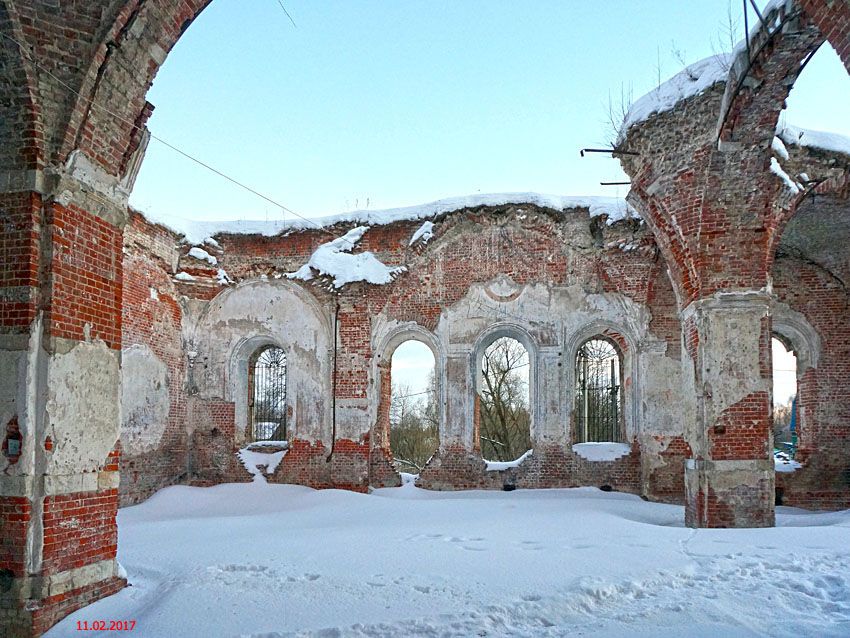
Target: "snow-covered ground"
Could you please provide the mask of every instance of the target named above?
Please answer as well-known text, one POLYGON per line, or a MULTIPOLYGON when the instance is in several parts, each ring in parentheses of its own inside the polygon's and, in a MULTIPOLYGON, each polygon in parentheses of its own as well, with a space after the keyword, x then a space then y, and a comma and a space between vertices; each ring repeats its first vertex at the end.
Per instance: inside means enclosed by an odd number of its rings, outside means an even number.
POLYGON ((137 620, 134 631, 121 633, 143 637, 289 636, 661 636, 850 636, 850 511, 819 514, 779 507, 778 528, 750 530, 692 530, 683 527, 683 507, 647 503, 634 496, 594 489, 432 493, 409 485, 365 495, 333 490, 317 491, 297 486, 267 485, 261 479, 251 484, 230 484, 207 488, 171 487, 119 513, 119 556, 133 587, 71 615, 46 635, 55 638, 78 635, 77 620, 137 620))

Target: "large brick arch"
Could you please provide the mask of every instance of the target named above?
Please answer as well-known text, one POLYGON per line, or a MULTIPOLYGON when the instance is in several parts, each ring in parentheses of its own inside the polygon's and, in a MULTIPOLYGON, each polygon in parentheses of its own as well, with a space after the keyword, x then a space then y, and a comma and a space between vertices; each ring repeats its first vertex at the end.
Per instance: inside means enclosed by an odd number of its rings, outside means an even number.
POLYGON ((0 253, 7 258, 0 263, 0 365, 20 370, 14 385, 0 387, 0 436, 14 430, 21 436, 21 456, 0 459, 0 526, 11 552, 0 552, 0 572, 13 580, 0 594, 0 634, 13 638, 39 635, 69 612, 120 589, 126 583, 115 561, 120 417, 119 405, 122 302, 122 230, 127 217, 127 198, 131 180, 123 180, 150 109, 144 96, 168 52, 209 0, 104 0, 100 2, 57 2, 53 0, 0 0, 0 253), (60 532, 73 523, 79 543, 70 543, 60 532), (77 508, 85 508, 87 516, 79 519, 77 508))
POLYGON ((0 3, 0 33, 6 37, 0 37, 0 86, 3 90, 3 98, 0 102, 0 140, 4 143, 0 147, 0 168, 5 167, 11 170, 30 170, 43 167, 42 134, 33 67, 15 43, 23 40, 23 33, 18 15, 7 7, 5 3, 0 3))
POLYGON ((183 0, 176 2, 169 0, 133 0, 123 4, 112 27, 98 45, 93 62, 87 73, 90 90, 82 94, 88 97, 78 99, 67 133, 58 151, 60 160, 73 150, 78 149, 97 162, 111 175, 121 175, 130 156, 138 144, 140 129, 144 125, 152 110, 144 99, 156 74, 169 52, 193 21, 212 0, 183 0), (90 108, 89 103, 99 107, 90 108))
POLYGON ((743 142, 764 148, 772 138, 779 115, 785 105, 785 101, 810 57, 826 42, 833 46, 850 74, 850 0, 775 0, 766 6, 762 28, 753 28, 748 36, 747 46, 740 46, 731 67, 718 123, 718 139, 727 142, 743 142))
MULTIPOLYGON (((78 149, 101 166, 109 175, 118 176, 138 136, 137 126, 143 125, 149 114, 145 97, 156 73, 177 41, 210 0, 127 0, 86 3, 57 3, 44 0, 3 0, 0 4, 0 32, 23 45, 26 56, 36 60, 40 69, 30 69, 34 99, 41 117, 39 136, 26 136, 22 143, 1 130, 2 141, 43 157, 45 163, 63 165, 71 152, 78 149)), ((5 92, 12 86, 18 91, 24 83, 18 74, 0 78, 5 92)), ((15 47, 8 38, 4 38, 4 54, 15 47)), ((7 158, 0 156, 1 168, 7 168, 7 158)))
POLYGON ((763 16, 764 20, 762 28, 754 28, 748 36, 748 46, 738 48, 729 73, 718 124, 718 137, 721 142, 737 142, 768 149, 780 114, 784 108, 786 99, 807 61, 825 41, 822 32, 796 2, 790 0, 773 2, 763 16))
POLYGON ((766 28, 754 31, 748 47, 740 46, 727 77, 718 77, 711 86, 629 128, 620 144, 630 154, 620 157, 632 183, 629 199, 642 212, 667 262, 682 312, 685 361, 683 374, 693 379, 698 409, 694 419, 685 424, 685 437, 695 456, 686 468, 687 523, 696 526, 769 525, 773 522, 772 494, 774 481, 769 453, 771 272, 778 243, 788 223, 807 194, 807 188, 796 189, 790 181, 804 172, 827 180, 817 186, 817 193, 837 193, 846 199, 846 157, 825 165, 816 155, 794 152, 779 167, 777 153, 772 147, 776 124, 786 98, 809 56, 828 39, 848 66, 848 35, 850 31, 850 2, 846 0, 773 0, 764 13, 766 28), (747 476, 746 497, 740 500, 724 487, 725 473, 732 466, 747 476), (735 361, 736 379, 718 374, 718 361, 735 361), (717 389, 731 380, 724 392, 717 389))

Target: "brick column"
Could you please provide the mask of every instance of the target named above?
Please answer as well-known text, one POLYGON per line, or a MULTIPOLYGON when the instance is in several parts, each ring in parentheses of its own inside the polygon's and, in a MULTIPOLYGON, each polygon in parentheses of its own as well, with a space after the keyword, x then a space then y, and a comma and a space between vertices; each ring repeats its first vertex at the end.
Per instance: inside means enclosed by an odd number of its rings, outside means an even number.
POLYGON ((369 486, 374 487, 395 487, 401 485, 400 477, 392 464, 390 415, 392 399, 391 357, 381 362, 377 367, 380 387, 379 401, 375 426, 370 434, 370 453, 369 486))
POLYGON ((685 472, 686 496, 686 524, 691 527, 764 527, 774 525, 774 471, 772 457, 771 407, 772 396, 769 297, 762 292, 722 293, 690 303, 682 313, 683 325, 685 380, 692 381, 696 399, 695 414, 686 421, 685 437, 693 452, 693 458, 687 460, 685 472))
POLYGON ((32 170, 0 179, 6 190, 0 194, 0 427, 2 450, 0 462, 0 635, 10 638, 38 636, 67 614, 123 587, 116 565, 118 488, 120 386, 122 225, 127 212, 123 198, 108 192, 104 182, 83 184, 70 175, 32 170))

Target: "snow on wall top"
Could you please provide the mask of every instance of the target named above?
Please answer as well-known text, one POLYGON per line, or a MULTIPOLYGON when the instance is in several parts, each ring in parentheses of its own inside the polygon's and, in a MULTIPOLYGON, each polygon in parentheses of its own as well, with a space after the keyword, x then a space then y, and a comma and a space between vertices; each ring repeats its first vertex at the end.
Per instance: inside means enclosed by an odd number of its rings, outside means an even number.
POLYGON ((652 91, 637 100, 631 105, 618 134, 617 144, 621 143, 630 127, 646 120, 653 115, 671 110, 681 101, 699 94, 719 82, 726 82, 734 66, 738 70, 748 68, 741 61, 742 56, 748 55, 748 42, 752 43, 763 37, 765 32, 772 33, 782 25, 782 12, 792 11, 793 0, 769 0, 761 10, 761 15, 766 19, 766 23, 757 22, 751 27, 746 39, 742 39, 731 52, 718 54, 704 59, 690 65, 652 91))
POLYGON ((822 150, 850 155, 850 137, 835 133, 805 129, 786 124, 777 126, 776 136, 786 144, 814 148, 822 150))
POLYGON ((296 271, 287 275, 288 278, 308 281, 314 278, 314 271, 333 278, 333 286, 338 289, 349 283, 363 281, 378 285, 390 283, 398 274, 405 271, 406 267, 389 267, 375 257, 374 253, 368 251, 351 255, 352 250, 369 228, 368 226, 360 226, 349 231, 343 236, 321 245, 314 251, 307 263, 296 271))
POLYGON ((618 143, 622 141, 629 128, 646 120, 653 115, 671 110, 680 102, 690 97, 700 94, 718 82, 726 81, 735 53, 725 53, 711 56, 688 66, 652 91, 632 103, 619 132, 618 143))
POLYGON ((324 228, 340 223, 355 223, 368 226, 385 225, 402 221, 412 221, 436 217, 469 208, 510 204, 529 204, 563 211, 579 208, 588 208, 591 217, 607 215, 609 225, 617 221, 629 218, 640 219, 637 211, 623 199, 614 197, 590 196, 569 196, 551 195, 528 192, 514 193, 483 194, 443 199, 421 205, 381 210, 361 210, 307 220, 300 219, 212 221, 206 222, 142 213, 145 218, 154 223, 160 224, 184 236, 189 244, 201 244, 208 238, 221 233, 244 234, 254 234, 273 236, 286 231, 324 228))

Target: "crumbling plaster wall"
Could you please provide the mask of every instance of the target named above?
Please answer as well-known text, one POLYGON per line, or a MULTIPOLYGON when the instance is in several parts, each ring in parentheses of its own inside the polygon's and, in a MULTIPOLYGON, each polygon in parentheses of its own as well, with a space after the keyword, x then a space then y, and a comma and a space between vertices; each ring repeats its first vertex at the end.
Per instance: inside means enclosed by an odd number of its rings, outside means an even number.
MULTIPOLYGON (((289 394, 295 422, 294 438, 318 450, 331 464, 319 465, 315 454, 304 460, 292 449, 273 479, 363 487, 376 478, 376 463, 370 471, 367 456, 386 443, 383 433, 375 431, 382 396, 380 365, 407 336, 425 342, 434 351, 442 406, 441 455, 466 457, 462 468, 429 482, 432 487, 501 486, 499 476, 485 472, 474 438, 476 366, 486 341, 502 334, 518 336, 533 353, 534 369, 532 382, 535 444, 565 454, 571 435, 573 358, 583 340, 603 332, 618 341, 624 355, 626 440, 635 446, 619 486, 651 494, 660 469, 680 478, 684 455, 676 425, 686 401, 654 400, 676 394, 679 339, 672 286, 647 232, 635 221, 606 225, 603 218, 589 218, 586 209, 559 213, 527 204, 465 210, 437 220, 434 239, 411 247, 410 238, 422 222, 402 222, 370 228, 360 245, 389 265, 407 264, 408 271, 386 286, 352 284, 332 295, 321 277, 308 284, 286 280, 286 273, 298 270, 318 244, 345 233, 345 227, 268 237, 224 235, 214 253, 229 276, 242 282, 214 295, 213 270, 203 280, 203 266, 181 258, 181 270, 191 269, 195 281, 178 283, 185 296, 184 337, 190 362, 188 389, 192 402, 226 402, 234 410, 233 445, 241 444, 246 420, 247 358, 259 346, 274 342, 289 351, 289 394), (334 321, 338 331, 335 423, 331 412, 334 321), (666 374, 644 382, 644 373, 661 368, 666 374), (654 452, 642 465, 640 449, 645 445, 654 452), (672 444, 676 454, 665 457, 672 444)), ((537 468, 529 486, 580 484, 587 480, 606 483, 572 467, 584 461, 575 457, 550 481, 545 470, 537 468)), ((201 420, 190 414, 196 436, 214 420, 204 412, 201 420)), ((659 498, 676 500, 676 479, 672 483, 659 498)), ((224 478, 235 471, 219 464, 203 482, 219 471, 224 478)), ((452 461, 435 459, 444 469, 452 461)), ((194 448, 212 444, 195 440, 194 448)))
POLYGON ((235 403, 237 444, 246 441, 247 418, 248 358, 262 346, 272 344, 284 349, 287 355, 287 406, 296 437, 312 442, 321 441, 327 446, 330 435, 330 419, 327 397, 332 396, 331 369, 333 350, 329 311, 321 306, 297 285, 284 280, 255 280, 242 283, 226 290, 209 304, 195 322, 195 326, 187 340, 193 362, 189 373, 191 392, 199 399, 221 399, 235 403))
POLYGON ((149 222, 137 213, 132 213, 124 234, 123 260, 124 282, 122 313, 122 364, 121 473, 120 500, 123 505, 139 502, 165 486, 186 481, 189 465, 189 435, 187 419, 187 398, 185 384, 186 356, 181 330, 183 312, 179 293, 172 279, 179 256, 179 242, 172 232, 149 222))
MULTIPOLYGON (((333 380, 331 371, 333 352, 330 310, 317 302, 308 291, 286 280, 263 280, 253 279, 226 289, 208 304, 193 306, 197 315, 188 317, 185 326, 189 361, 188 384, 193 406, 190 416, 195 456, 201 461, 193 467, 193 479, 202 482, 217 481, 216 473, 223 473, 224 478, 241 475, 234 453, 251 438, 246 431, 248 410, 248 366, 251 355, 263 346, 274 345, 283 349, 287 356, 286 401, 291 443, 287 467, 281 470, 281 480, 289 480, 286 475, 300 459, 321 469, 321 476, 312 476, 307 483, 322 486, 329 484, 326 469, 314 462, 331 448, 333 380), (228 426, 209 416, 209 407, 222 402, 231 405, 233 422, 228 426), (216 446, 216 458, 209 462, 203 460, 210 446, 216 446)), ((300 478, 288 477, 297 482, 300 478)))
MULTIPOLYGON (((682 502, 684 461, 696 446, 722 458, 723 433, 685 428, 696 421, 694 356, 715 373, 712 393, 726 406, 770 391, 761 351, 745 357, 751 368, 731 371, 724 354, 741 330, 764 333, 766 318, 743 301, 737 309, 725 298, 723 314, 709 312, 700 330, 714 336, 698 353, 681 330, 674 289, 647 230, 630 221, 607 226, 579 211, 557 214, 531 206, 510 205, 456 213, 436 221, 433 240, 414 247, 407 244, 420 223, 401 222, 369 229, 362 244, 389 265, 407 264, 409 270, 384 287, 353 283, 332 294, 322 276, 305 284, 285 277, 306 262, 315 246, 347 230, 333 227, 326 232, 302 231, 276 237, 224 236, 215 254, 237 285, 222 286, 196 265, 197 282, 175 282, 180 293, 188 410, 183 426, 191 440, 189 458, 191 480, 201 484, 246 479, 232 452, 246 440, 248 357, 261 346, 275 343, 288 353, 288 398, 295 445, 271 480, 362 489, 367 485, 395 484, 387 438, 380 428, 382 368, 398 345, 409 338, 420 340, 434 351, 440 402, 440 450, 423 474, 421 485, 436 488, 609 484, 659 500, 682 502), (516 471, 485 472, 475 432, 475 391, 481 352, 491 339, 503 335, 519 338, 531 352, 532 433, 536 454, 516 471), (570 452, 575 353, 582 342, 599 333, 617 341, 624 359, 625 440, 633 452, 616 463, 591 463, 570 452), (333 412, 334 321, 338 321, 336 423, 333 412)), ((782 314, 806 322, 814 307, 798 308, 782 314)), ((802 291, 816 283, 806 276, 796 284, 802 291)), ((702 320, 691 310, 689 321, 702 320)))

